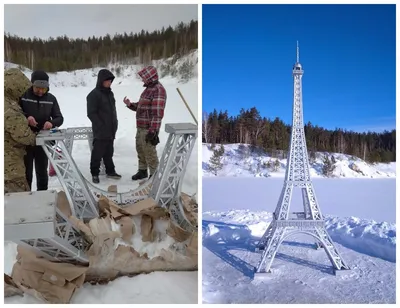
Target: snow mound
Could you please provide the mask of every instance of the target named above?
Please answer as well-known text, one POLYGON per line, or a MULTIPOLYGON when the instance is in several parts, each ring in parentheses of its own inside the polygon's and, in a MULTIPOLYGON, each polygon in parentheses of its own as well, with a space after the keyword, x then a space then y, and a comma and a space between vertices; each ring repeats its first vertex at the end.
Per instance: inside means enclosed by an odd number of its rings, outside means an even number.
POLYGON ((396 262, 396 226, 394 223, 382 222, 379 223, 373 220, 362 219, 355 217, 345 218, 331 217, 327 217, 326 222, 326 227, 330 235, 334 241, 339 242, 344 246, 348 247, 354 250, 368 255, 373 256, 392 262, 396 262))
MULTIPOLYGON (((283 177, 285 174, 287 161, 286 158, 282 159, 274 158, 264 151, 258 148, 253 148, 247 145, 241 144, 224 144, 225 152, 221 160, 223 165, 222 169, 218 171, 217 176, 232 177, 283 177)), ((322 171, 324 155, 334 156, 336 162, 333 177, 342 178, 396 178, 396 162, 369 164, 361 159, 347 154, 335 153, 317 152, 315 161, 310 162, 310 172, 312 177, 324 177, 322 171)), ((209 161, 213 154, 213 151, 210 144, 202 144, 202 153, 203 163, 202 161, 203 176, 215 176, 210 170, 209 161)))
MULTIPOLYGON (((325 218, 327 230, 333 241, 340 243, 340 244, 358 252, 392 262, 396 262, 396 223, 381 222, 379 223, 373 220, 362 219, 355 217, 340 218, 335 216, 328 216, 325 218)), ((240 239, 247 242, 252 236, 256 242, 260 239, 272 220, 272 213, 263 211, 259 212, 255 212, 248 210, 230 210, 225 212, 208 211, 203 213, 203 239, 207 240, 211 237, 219 243, 228 242, 226 237, 229 233, 229 239, 236 241, 240 239)))

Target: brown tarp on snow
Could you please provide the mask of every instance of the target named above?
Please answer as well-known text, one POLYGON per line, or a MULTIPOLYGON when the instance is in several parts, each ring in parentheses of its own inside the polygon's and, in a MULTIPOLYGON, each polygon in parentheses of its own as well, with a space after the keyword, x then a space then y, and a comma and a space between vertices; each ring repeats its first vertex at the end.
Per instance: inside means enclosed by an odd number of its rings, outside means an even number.
POLYGON ((89 267, 84 267, 66 263, 55 263, 42 258, 38 258, 32 251, 19 245, 17 249, 17 261, 14 265, 11 275, 14 283, 23 291, 36 297, 48 303, 69 303, 74 291, 84 283, 85 279, 85 274, 89 267))

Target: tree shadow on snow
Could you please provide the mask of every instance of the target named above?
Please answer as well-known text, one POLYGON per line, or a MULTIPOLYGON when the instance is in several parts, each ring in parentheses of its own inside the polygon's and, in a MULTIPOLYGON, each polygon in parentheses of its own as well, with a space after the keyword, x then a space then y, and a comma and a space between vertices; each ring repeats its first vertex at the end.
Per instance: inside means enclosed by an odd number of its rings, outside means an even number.
MULTIPOLYGON (((245 225, 227 223, 215 221, 202 220, 203 238, 202 245, 207 249, 225 262, 229 264, 236 269, 252 280, 254 279, 255 267, 231 253, 230 251, 245 251, 254 253, 257 244, 260 238, 251 235, 251 230, 245 225)), ((333 274, 331 266, 321 264, 311 261, 301 259, 297 257, 285 254, 278 251, 275 258, 294 263, 327 273, 333 274)), ((284 241, 282 245, 310 248, 315 248, 314 244, 289 241, 284 241)))

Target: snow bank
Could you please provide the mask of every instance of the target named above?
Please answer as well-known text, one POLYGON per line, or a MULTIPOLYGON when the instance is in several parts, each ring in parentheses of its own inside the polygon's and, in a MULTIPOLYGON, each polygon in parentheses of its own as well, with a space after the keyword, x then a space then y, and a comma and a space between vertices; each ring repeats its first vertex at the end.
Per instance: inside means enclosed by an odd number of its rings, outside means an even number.
POLYGON ((355 217, 345 218, 331 217, 327 217, 326 222, 326 227, 333 240, 340 243, 345 246, 354 250, 368 255, 373 256, 392 262, 396 262, 396 224, 392 223, 384 222, 379 223, 373 220, 362 219, 355 217))
MULTIPOLYGON (((160 75, 160 80, 165 84, 188 83, 197 83, 198 63, 198 51, 195 50, 190 53, 177 60, 172 62, 172 57, 167 59, 153 61, 152 64, 158 68, 160 75), (181 67, 190 64, 190 74, 184 73, 186 69, 181 67), (167 72, 164 68, 168 63, 175 63, 172 65, 168 65, 170 67, 167 72)), ((71 71, 71 72, 62 71, 54 73, 49 73, 50 88, 77 87, 92 87, 96 84, 98 71, 104 67, 96 67, 96 68, 71 71)), ((119 86, 129 85, 141 82, 136 73, 143 68, 143 65, 133 64, 128 64, 112 63, 107 66, 116 76, 116 78, 113 85, 121 85, 119 86)), ((20 68, 29 79, 31 76, 32 70, 13 63, 4 62, 4 70, 15 67, 20 68)))
MULTIPOLYGON (((326 228, 333 241, 340 243, 340 244, 358 252, 392 262, 396 262, 396 224, 392 223, 384 222, 379 223, 373 220, 362 219, 355 217, 342 218, 330 216, 326 218, 326 228)), ((203 213, 203 241, 213 238, 219 243, 228 243, 231 241, 239 242, 238 241, 248 242, 253 237, 255 242, 261 237, 272 220, 272 213, 263 211, 259 212, 254 212, 250 210, 231 210, 226 212, 210 211, 203 213), (229 234, 229 238, 225 237, 229 234), (226 223, 229 223, 228 228, 226 223)))
MULTIPOLYGON (((222 169, 218 172, 218 176, 229 177, 284 177, 286 168, 287 160, 274 158, 269 155, 262 150, 258 150, 252 153, 249 149, 247 145, 235 144, 224 145, 225 151, 222 161, 223 165, 222 169), (274 170, 274 163, 278 160, 278 166, 274 170)), ((336 160, 335 169, 333 173, 333 177, 344 178, 396 178, 396 162, 370 164, 359 158, 349 155, 337 153, 329 153, 330 156, 334 156, 336 160)), ((202 144, 202 162, 203 176, 216 176, 209 171, 209 161, 213 154, 210 144, 202 144)), ((324 177, 322 173, 323 160, 325 152, 317 152, 315 162, 310 162, 310 172, 312 177, 324 177)))

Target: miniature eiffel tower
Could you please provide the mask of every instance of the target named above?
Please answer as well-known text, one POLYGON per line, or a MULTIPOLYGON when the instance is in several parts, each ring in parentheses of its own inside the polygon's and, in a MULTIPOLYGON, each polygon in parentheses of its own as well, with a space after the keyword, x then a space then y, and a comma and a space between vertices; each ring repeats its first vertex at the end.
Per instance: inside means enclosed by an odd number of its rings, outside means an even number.
POLYGON ((284 183, 282 191, 275 211, 273 215, 273 220, 260 240, 258 244, 257 251, 263 251, 261 260, 255 272, 255 277, 266 273, 270 273, 270 269, 280 245, 286 237, 298 233, 304 233, 312 236, 318 241, 317 248, 324 248, 334 268, 335 274, 339 271, 349 269, 343 260, 335 246, 326 229, 323 217, 317 201, 310 175, 308 156, 304 128, 302 98, 302 80, 303 70, 299 60, 299 48, 297 42, 297 61, 293 68, 294 86, 293 117, 290 146, 284 183), (301 188, 302 194, 304 212, 289 212, 292 194, 294 187, 301 188))

